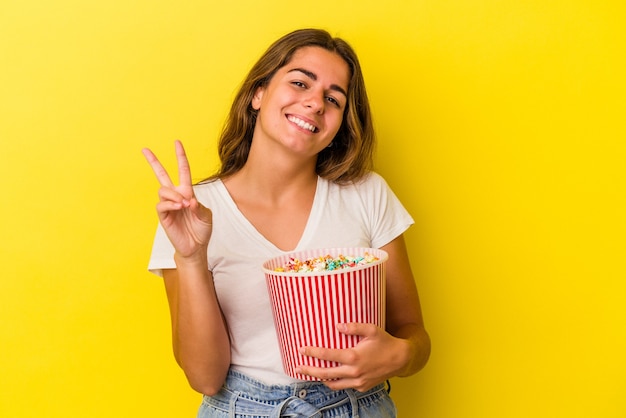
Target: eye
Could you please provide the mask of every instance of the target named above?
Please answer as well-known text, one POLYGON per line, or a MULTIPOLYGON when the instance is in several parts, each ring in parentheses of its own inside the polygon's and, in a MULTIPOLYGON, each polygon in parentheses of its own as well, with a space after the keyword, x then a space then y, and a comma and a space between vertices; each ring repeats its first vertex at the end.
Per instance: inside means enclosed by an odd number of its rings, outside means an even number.
POLYGON ((300 81, 292 81, 291 84, 301 88, 305 88, 307 87, 306 84, 300 81))
POLYGON ((328 101, 334 105, 340 108, 341 106, 340 102, 335 98, 332 96, 327 96, 326 99, 328 101))

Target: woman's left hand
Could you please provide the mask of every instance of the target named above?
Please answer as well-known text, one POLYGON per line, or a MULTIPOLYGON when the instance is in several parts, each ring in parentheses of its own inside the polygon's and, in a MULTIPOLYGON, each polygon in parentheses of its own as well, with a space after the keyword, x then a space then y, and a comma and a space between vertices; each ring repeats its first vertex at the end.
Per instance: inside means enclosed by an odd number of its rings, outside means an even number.
POLYGON ((325 385, 334 390, 351 388, 364 392, 392 377, 399 375, 413 354, 411 341, 394 337, 376 325, 359 323, 348 323, 346 324, 338 324, 337 329, 344 334, 362 336, 361 340, 355 347, 347 349, 330 349, 318 347, 302 347, 300 352, 304 355, 324 360, 338 362, 340 366, 328 368, 321 368, 301 365, 295 372, 321 379, 325 385))

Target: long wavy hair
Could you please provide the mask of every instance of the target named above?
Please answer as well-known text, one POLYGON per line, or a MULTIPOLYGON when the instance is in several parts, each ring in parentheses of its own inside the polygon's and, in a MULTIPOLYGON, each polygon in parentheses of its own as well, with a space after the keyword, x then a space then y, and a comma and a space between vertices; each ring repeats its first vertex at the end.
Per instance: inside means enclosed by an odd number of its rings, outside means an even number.
POLYGON ((234 100, 220 137, 218 150, 221 166, 217 173, 201 182, 227 177, 239 171, 247 160, 250 149, 258 111, 254 109, 251 104, 254 95, 258 88, 267 86, 274 75, 279 69, 288 64, 297 50, 304 47, 316 46, 338 54, 349 66, 351 73, 348 89, 347 103, 343 117, 342 124, 330 146, 321 151, 317 156, 316 171, 319 176, 338 183, 344 183, 361 179, 373 166, 373 154, 375 146, 375 137, 370 107, 361 68, 356 54, 350 45, 341 38, 334 38, 326 31, 318 29, 300 29, 283 36, 272 44, 252 68, 245 79, 234 100))

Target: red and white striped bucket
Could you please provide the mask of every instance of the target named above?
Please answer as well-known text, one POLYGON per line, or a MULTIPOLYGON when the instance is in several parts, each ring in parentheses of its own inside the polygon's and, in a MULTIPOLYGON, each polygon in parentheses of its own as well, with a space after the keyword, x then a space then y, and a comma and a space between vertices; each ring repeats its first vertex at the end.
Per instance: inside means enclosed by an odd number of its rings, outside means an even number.
POLYGON ((293 372, 298 365, 306 365, 318 367, 334 367, 339 363, 302 356, 298 351, 299 347, 310 346, 345 349, 355 346, 361 337, 342 334, 336 330, 336 324, 354 322, 374 324, 384 329, 385 325, 385 267, 388 256, 382 249, 360 248, 349 248, 315 249, 285 254, 267 261, 263 265, 274 316, 285 373, 294 378, 304 380, 318 380, 293 372), (282 272, 274 270, 286 265, 292 258, 306 260, 329 255, 334 258, 339 256, 358 257, 368 254, 379 259, 369 263, 331 271, 309 272, 282 272))

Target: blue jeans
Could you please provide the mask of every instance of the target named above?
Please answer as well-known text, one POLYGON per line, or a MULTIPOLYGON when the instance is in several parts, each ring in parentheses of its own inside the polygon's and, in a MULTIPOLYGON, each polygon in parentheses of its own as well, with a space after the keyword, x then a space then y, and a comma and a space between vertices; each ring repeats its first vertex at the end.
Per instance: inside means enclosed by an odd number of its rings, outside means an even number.
POLYGON ((299 382, 289 385, 267 385, 238 372, 230 370, 222 390, 213 397, 204 396, 197 418, 314 418, 396 418, 396 408, 383 384, 363 393, 351 389, 334 391, 318 382, 299 382))

